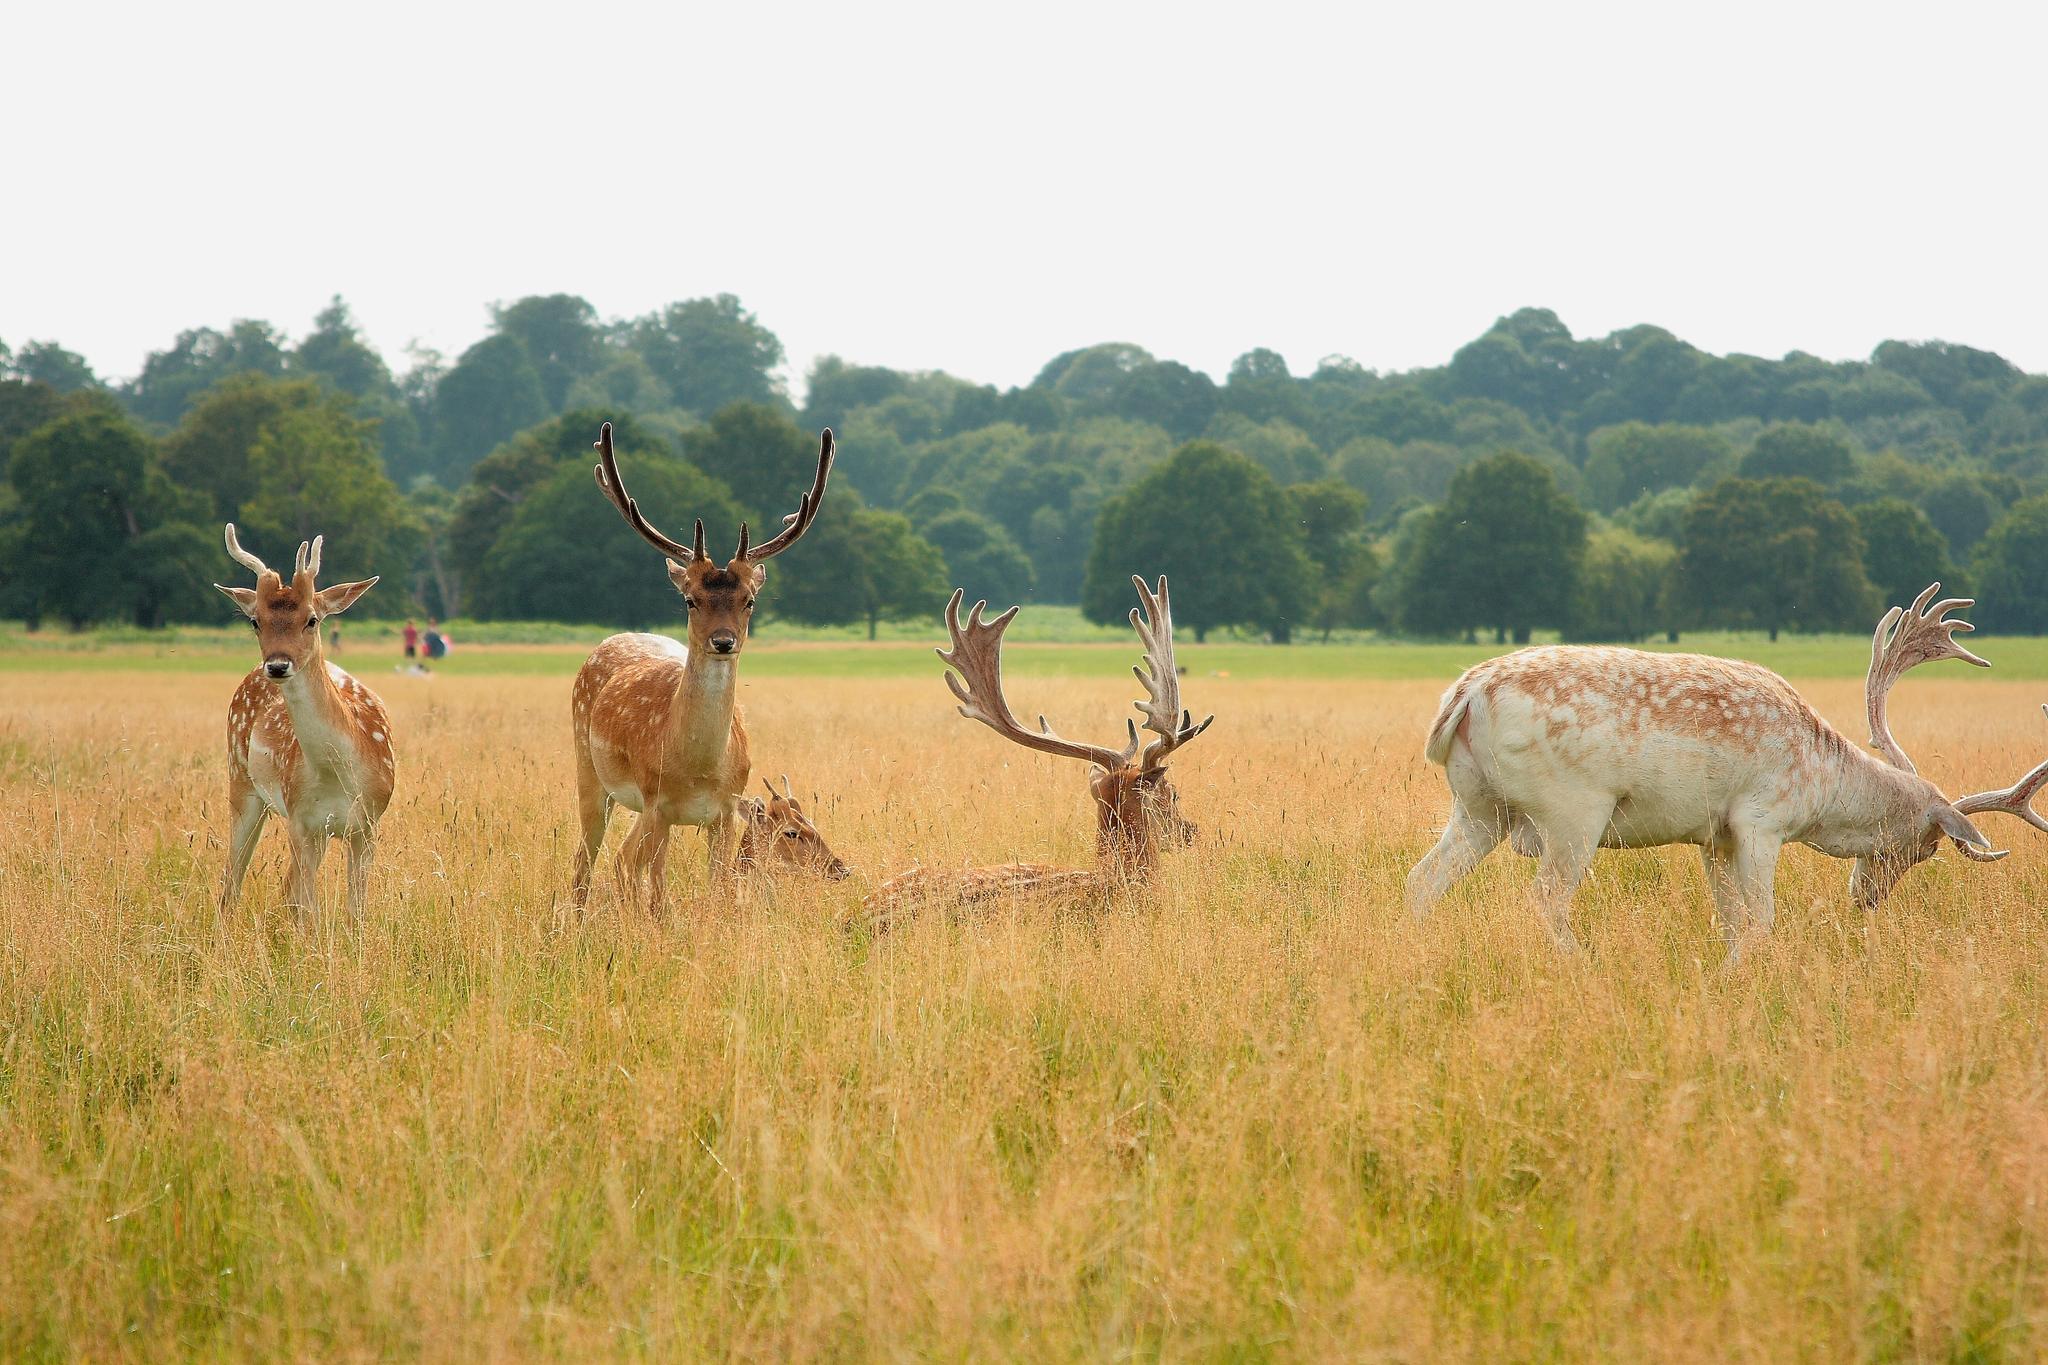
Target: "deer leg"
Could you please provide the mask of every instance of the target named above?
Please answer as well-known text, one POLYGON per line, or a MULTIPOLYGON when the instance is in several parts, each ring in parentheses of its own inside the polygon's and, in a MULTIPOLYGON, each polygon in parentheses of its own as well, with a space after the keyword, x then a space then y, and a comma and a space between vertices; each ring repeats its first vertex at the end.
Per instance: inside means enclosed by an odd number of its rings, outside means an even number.
POLYGON ((293 868, 286 900, 298 913, 302 921, 309 921, 318 909, 318 873, 326 851, 328 836, 324 830, 309 830, 289 823, 293 868))
POLYGON ((1757 933, 1768 935, 1774 927, 1774 881, 1782 840, 1774 835, 1752 829, 1738 832, 1732 867, 1735 888, 1757 933))
POLYGON ((586 746, 579 742, 576 755, 578 810, 580 841, 572 876, 572 898, 575 905, 582 908, 587 902, 594 865, 602 846, 613 802, 597 776, 586 746))
POLYGON ((268 813, 268 807, 246 778, 238 774, 231 782, 229 804, 232 815, 228 855, 220 902, 223 913, 237 905, 241 887, 268 813))
POLYGON ((1701 847, 1702 862, 1714 901, 1716 913, 1731 959, 1739 954, 1740 937, 1748 927, 1749 915, 1735 878, 1732 852, 1728 847, 1704 843, 1701 847))
POLYGON ((659 918, 665 910, 665 875, 671 825, 645 813, 636 829, 646 830, 642 837, 642 861, 647 873, 647 904, 650 915, 659 918))
POLYGON ((1533 892, 1556 944, 1566 954, 1576 954, 1580 948, 1569 924, 1569 910, 1574 893, 1586 874, 1612 816, 1613 802, 1604 800, 1591 811, 1562 816, 1543 815, 1531 818, 1543 845, 1533 892))
POLYGON ((737 893, 738 871, 736 864, 737 843, 742 822, 736 807, 706 828, 709 866, 709 882, 714 895, 728 901, 737 893))
POLYGON ((1474 814, 1463 800, 1454 800, 1450 819, 1439 841, 1408 874, 1406 898, 1412 916, 1424 919, 1437 901, 1470 872, 1497 846, 1503 836, 1502 821, 1496 812, 1484 817, 1474 814))
POLYGON ((347 838, 347 885, 348 907, 352 922, 359 925, 364 912, 368 878, 375 852, 375 832, 373 828, 366 828, 350 834, 347 838))

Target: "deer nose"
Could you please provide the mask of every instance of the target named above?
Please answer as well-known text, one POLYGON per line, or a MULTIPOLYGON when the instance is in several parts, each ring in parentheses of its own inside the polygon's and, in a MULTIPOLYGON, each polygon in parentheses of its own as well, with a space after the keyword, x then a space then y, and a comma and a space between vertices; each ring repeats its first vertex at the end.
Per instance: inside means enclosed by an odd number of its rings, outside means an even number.
POLYGON ((281 680, 288 678, 292 672, 292 663, 288 660, 270 660, 265 663, 266 674, 272 679, 281 680))
POLYGON ((841 860, 835 858, 827 870, 827 876, 832 880, 843 880, 851 876, 851 869, 841 860))
POLYGON ((738 647, 737 635, 730 631, 720 631, 712 634, 709 641, 711 649, 715 654, 728 655, 735 653, 738 647))

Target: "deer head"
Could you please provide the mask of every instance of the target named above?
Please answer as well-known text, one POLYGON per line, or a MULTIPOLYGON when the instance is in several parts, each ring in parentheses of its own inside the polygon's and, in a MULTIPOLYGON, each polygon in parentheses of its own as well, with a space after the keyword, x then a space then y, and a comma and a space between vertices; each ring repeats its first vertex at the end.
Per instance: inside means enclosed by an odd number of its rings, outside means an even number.
POLYGON ((1143 661, 1132 669, 1147 693, 1136 705, 1153 740, 1143 742, 1137 722, 1127 721, 1128 741, 1118 750, 1066 740, 1053 733, 1042 715, 1038 731, 1027 729, 1015 718, 1004 696, 1001 669, 1001 638, 1020 608, 1014 607, 985 622, 986 602, 976 602, 963 623, 959 614, 965 591, 955 590, 945 611, 952 647, 937 651, 951 671, 945 677, 963 716, 983 723, 1011 741, 1039 752, 1080 759, 1090 764, 1090 790, 1098 810, 1098 854, 1124 870, 1143 872, 1155 864, 1162 846, 1184 846, 1193 841, 1197 830, 1179 814, 1177 795, 1167 775, 1167 760, 1214 721, 1213 715, 1198 723, 1181 707, 1167 580, 1161 577, 1155 590, 1133 577, 1142 604, 1129 615, 1144 647, 1143 661))
POLYGON ((784 774, 781 794, 763 778, 767 801, 751 798, 741 803, 745 824, 736 861, 741 871, 789 872, 841 881, 851 875, 849 866, 833 852, 813 823, 807 818, 790 788, 789 779, 784 774))
POLYGON ((1891 732, 1888 719, 1888 693, 1902 675, 1922 663, 1954 658, 1988 669, 1990 663, 1956 642, 1953 636, 1974 630, 1972 622, 1950 618, 1948 613, 1975 605, 1972 599, 1934 600, 1941 586, 1936 582, 1923 591, 1909 608, 1892 607, 1880 621, 1873 638, 1871 664, 1866 677, 1866 708, 1872 744, 1904 778, 1902 805, 1889 814, 1880 833, 1878 851, 1858 858, 1851 879, 1852 896, 1867 909, 1878 905, 1907 870, 1934 855, 1945 838, 1973 861, 1990 862, 2006 857, 1972 824, 1971 815, 1995 811, 2013 815, 2047 832, 2048 822, 2031 808, 2031 801, 2048 779, 2048 762, 2043 762, 2010 787, 1949 800, 1931 783, 1918 777, 1916 767, 1891 732))
POLYGON ((626 492, 613 449, 611 423, 604 422, 596 446, 601 458, 594 471, 599 487, 633 530, 667 557, 669 578, 682 596, 689 619, 689 642, 692 652, 735 657, 744 645, 758 593, 766 582, 765 561, 789 548, 806 532, 815 519, 824 494, 834 454, 833 433, 824 430, 813 487, 801 496, 797 512, 785 516, 781 532, 762 544, 751 545, 748 526, 741 524, 736 554, 721 566, 705 552, 705 528, 700 518, 695 523, 693 544, 686 547, 653 527, 626 492))
POLYGON ((229 555, 257 576, 255 590, 214 585, 235 603, 256 632, 267 678, 281 682, 315 668, 324 660, 319 624, 327 617, 343 612, 379 581, 377 577, 318 590, 316 583, 324 537, 318 536, 298 547, 293 574, 289 583, 257 557, 242 548, 233 522, 225 526, 225 542, 229 555))

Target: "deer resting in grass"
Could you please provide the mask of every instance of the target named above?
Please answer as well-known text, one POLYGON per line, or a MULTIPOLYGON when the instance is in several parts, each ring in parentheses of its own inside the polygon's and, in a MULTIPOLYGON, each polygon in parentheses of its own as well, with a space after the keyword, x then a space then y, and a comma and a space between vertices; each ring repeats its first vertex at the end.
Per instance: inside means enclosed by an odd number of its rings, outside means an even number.
POLYGON ((768 800, 752 797, 741 800, 742 831, 735 862, 739 872, 791 873, 838 881, 851 875, 849 867, 832 850, 792 793, 788 777, 784 774, 781 794, 763 778, 768 800))
POLYGON ((795 544, 814 523, 835 454, 831 431, 823 432, 814 482, 778 534, 757 546, 742 523, 736 553, 722 564, 706 553, 704 523, 696 521, 693 545, 685 546, 655 529, 624 489, 607 421, 598 438, 597 484, 632 529, 667 558, 667 574, 682 597, 688 618, 688 646, 660 634, 618 633, 603 641, 579 670, 571 697, 581 839, 573 876, 573 898, 579 906, 587 901, 591 872, 615 803, 640 815, 619 854, 622 875, 631 888, 646 874, 650 910, 660 909, 668 835, 675 824, 695 825, 707 831, 712 884, 729 893, 737 870, 733 845, 742 828, 741 798, 751 773, 747 737, 736 699, 737 665, 757 598, 766 580, 765 562, 795 544))
POLYGON ((1567 951, 1577 948, 1566 918, 1569 903, 1597 848, 1637 848, 1679 843, 1698 844, 1731 955, 1751 921, 1764 933, 1772 926, 1774 873, 1780 849, 1793 841, 1854 862, 1851 893, 1866 910, 1881 902, 1905 871, 1932 856, 1945 838, 1975 862, 2004 858, 1971 822, 1971 815, 2003 811, 2047 832, 2048 824, 2029 804, 2048 778, 2045 762, 2010 787, 1949 800, 1918 772, 1889 729, 1886 701, 1899 676, 1921 663, 1952 658, 1989 666, 1953 639, 1973 626, 1948 614, 1973 604, 1967 598, 1934 602, 1935 583, 1907 609, 1891 608, 1875 631, 1865 694, 1873 754, 1854 746, 1817 715, 1778 674, 1752 664, 1709 657, 1596 647, 1538 646, 1470 668, 1446 693, 1425 747, 1427 760, 1444 766, 1454 799, 1449 825, 1407 879, 1410 908, 1420 916, 1504 839, 1540 860, 1535 893, 1555 940, 1567 951))
POLYGON ((288 900, 306 916, 317 906, 317 875, 330 837, 347 841, 347 896, 351 916, 361 918, 378 822, 393 794, 395 772, 389 719, 379 697, 324 656, 322 621, 345 610, 377 583, 375 578, 318 589, 323 537, 300 544, 290 582, 240 546, 236 528, 229 522, 224 535, 229 555, 257 576, 254 590, 214 585, 234 602, 256 633, 263 662, 246 676, 230 701, 228 728, 230 838, 221 909, 233 908, 263 824, 273 811, 284 820, 293 855, 288 900))
POLYGON ((1152 738, 1143 742, 1136 721, 1127 721, 1128 741, 1120 750, 1068 740, 1054 734, 1042 715, 1036 732, 1019 723, 1004 697, 1001 663, 1002 638, 1018 607, 984 621, 985 602, 976 602, 963 624, 959 612, 965 592, 955 589, 945 612, 952 648, 937 651, 950 670, 945 677, 964 717, 983 723, 1007 740, 1036 751, 1088 762, 1089 786, 1097 811, 1097 864, 1090 870, 1033 863, 1015 863, 960 869, 912 869, 886 880, 863 903, 879 928, 896 914, 929 901, 971 904, 1007 896, 1045 896, 1071 892, 1098 893, 1143 882, 1157 868, 1163 848, 1190 845, 1197 831, 1181 814, 1166 765, 1173 753, 1213 724, 1213 715, 1197 723, 1181 706, 1168 585, 1163 575, 1154 589, 1133 577, 1142 605, 1129 613, 1144 648, 1143 663, 1132 668, 1147 694, 1136 705, 1152 738))

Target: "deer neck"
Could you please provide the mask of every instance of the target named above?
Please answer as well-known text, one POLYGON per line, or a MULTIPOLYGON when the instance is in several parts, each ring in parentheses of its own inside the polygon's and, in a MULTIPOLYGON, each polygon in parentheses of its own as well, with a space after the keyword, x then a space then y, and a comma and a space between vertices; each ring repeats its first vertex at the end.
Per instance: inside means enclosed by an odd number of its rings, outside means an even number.
POLYGON ((354 751, 350 714, 322 651, 316 646, 306 666, 295 669, 292 676, 275 684, 292 722, 295 740, 307 762, 318 768, 332 770, 348 766, 354 751))
POLYGON ((690 648, 670 709, 670 726, 666 747, 667 770, 709 775, 723 767, 730 743, 736 704, 737 656, 714 656, 707 649, 690 648))
POLYGON ((1914 824, 1940 793, 1926 780, 1845 742, 1830 782, 1823 784, 1812 813, 1812 822, 1804 842, 1836 857, 1863 857, 1877 852, 1886 845, 1887 835, 1914 824))

